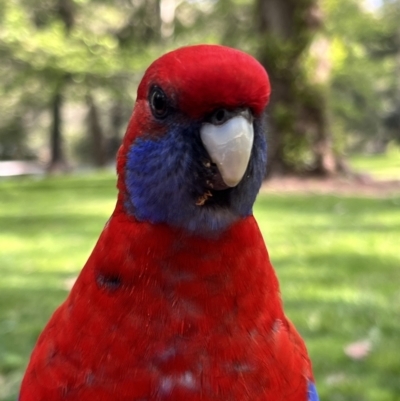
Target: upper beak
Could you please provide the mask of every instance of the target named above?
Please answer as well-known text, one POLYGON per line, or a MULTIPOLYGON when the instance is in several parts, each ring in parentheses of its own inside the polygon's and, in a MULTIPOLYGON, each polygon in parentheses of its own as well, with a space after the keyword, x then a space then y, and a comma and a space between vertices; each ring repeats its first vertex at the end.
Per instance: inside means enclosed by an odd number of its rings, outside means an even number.
POLYGON ((212 121, 204 123, 200 130, 201 139, 212 161, 216 164, 218 169, 225 184, 229 187, 235 187, 242 179, 248 166, 254 138, 254 134, 252 120, 252 116, 249 110, 241 110, 240 112, 234 113, 225 111, 225 115, 229 117, 224 123, 212 121))

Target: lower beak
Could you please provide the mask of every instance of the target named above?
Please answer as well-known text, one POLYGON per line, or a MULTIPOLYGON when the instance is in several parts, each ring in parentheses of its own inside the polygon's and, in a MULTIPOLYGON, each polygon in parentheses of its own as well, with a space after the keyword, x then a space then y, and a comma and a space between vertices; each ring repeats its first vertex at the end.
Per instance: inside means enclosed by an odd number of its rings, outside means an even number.
POLYGON ((240 114, 231 118, 221 125, 216 125, 209 123, 204 123, 200 130, 201 139, 212 161, 216 164, 218 169, 225 184, 229 187, 235 187, 242 179, 248 166, 254 138, 253 124, 246 118, 240 114))

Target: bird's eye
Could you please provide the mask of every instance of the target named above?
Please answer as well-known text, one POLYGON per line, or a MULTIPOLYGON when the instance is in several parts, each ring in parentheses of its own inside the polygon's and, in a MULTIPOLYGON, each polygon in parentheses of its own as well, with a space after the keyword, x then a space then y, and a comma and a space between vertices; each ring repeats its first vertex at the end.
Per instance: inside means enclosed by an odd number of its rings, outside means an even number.
POLYGON ((226 114, 224 109, 220 109, 214 114, 213 119, 214 119, 216 123, 222 123, 225 119, 225 114, 226 114))
POLYGON ((153 115, 157 118, 165 118, 167 115, 169 110, 168 107, 168 102, 167 98, 165 94, 160 88, 156 87, 155 87, 151 90, 150 95, 150 100, 149 98, 151 108, 153 115))
POLYGON ((209 121, 210 122, 215 125, 221 125, 227 121, 227 120, 233 116, 233 113, 228 111, 228 110, 221 108, 222 109, 218 109, 211 114, 208 119, 209 121))

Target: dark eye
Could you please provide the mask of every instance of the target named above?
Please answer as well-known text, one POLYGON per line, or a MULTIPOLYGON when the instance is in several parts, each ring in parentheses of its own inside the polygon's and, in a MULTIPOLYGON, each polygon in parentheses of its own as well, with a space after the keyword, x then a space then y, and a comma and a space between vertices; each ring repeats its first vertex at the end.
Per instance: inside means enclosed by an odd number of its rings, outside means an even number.
POLYGON ((222 124, 226 119, 226 114, 227 114, 225 110, 223 109, 219 109, 213 114, 212 118, 215 124, 222 124))
POLYGON ((169 110, 168 109, 168 103, 167 98, 165 94, 160 88, 156 87, 155 87, 151 90, 150 94, 150 98, 149 99, 151 108, 153 115, 157 118, 165 118, 167 115, 169 110))
POLYGON ((208 117, 208 121, 215 125, 221 125, 223 124, 232 117, 234 116, 234 113, 225 109, 221 108, 216 110, 208 117))

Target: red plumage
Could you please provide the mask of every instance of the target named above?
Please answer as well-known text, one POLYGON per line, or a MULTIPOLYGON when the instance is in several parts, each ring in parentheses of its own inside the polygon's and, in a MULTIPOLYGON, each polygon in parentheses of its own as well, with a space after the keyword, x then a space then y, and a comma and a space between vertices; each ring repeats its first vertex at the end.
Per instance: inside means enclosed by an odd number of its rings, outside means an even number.
POLYGON ((277 280, 261 235, 253 216, 242 218, 217 236, 189 234, 184 229, 139 220, 125 211, 126 196, 125 169, 128 149, 140 134, 162 135, 165 128, 151 119, 147 99, 148 88, 154 80, 168 84, 165 90, 168 95, 179 94, 178 105, 187 115, 196 118, 221 105, 227 106, 248 105, 257 116, 264 108, 269 98, 269 85, 264 69, 253 59, 236 50, 220 48, 221 56, 230 59, 234 74, 220 70, 227 67, 226 61, 210 75, 206 73, 217 61, 215 47, 194 47, 170 53, 152 64, 139 87, 137 103, 118 159, 119 195, 116 208, 66 301, 57 309, 40 337, 34 350, 21 387, 20 401, 94 400, 99 401, 208 400, 307 401, 307 382, 312 379, 311 366, 304 343, 283 312, 277 280), (185 81, 187 69, 200 69, 196 81, 185 81), (222 86, 215 81, 218 77, 226 82, 222 86), (248 89, 240 78, 244 73, 248 89), (202 67, 208 82, 203 81, 202 67), (195 57, 200 51, 201 61, 195 57))

